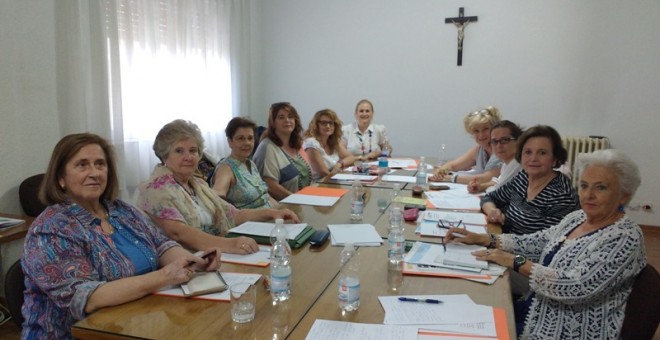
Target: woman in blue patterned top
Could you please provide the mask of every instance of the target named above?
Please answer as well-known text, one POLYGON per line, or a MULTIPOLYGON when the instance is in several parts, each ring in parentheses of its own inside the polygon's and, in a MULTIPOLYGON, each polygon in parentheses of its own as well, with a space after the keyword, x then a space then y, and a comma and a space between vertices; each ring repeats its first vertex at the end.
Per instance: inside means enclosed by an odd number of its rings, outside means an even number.
POLYGON ((455 228, 447 232, 447 241, 455 240, 468 244, 479 244, 496 249, 478 251, 473 253, 478 259, 490 261, 510 268, 528 278, 530 289, 514 306, 517 330, 520 339, 619 339, 622 328, 626 303, 636 276, 647 264, 643 235, 638 225, 626 215, 624 208, 630 201, 641 182, 639 170, 636 164, 621 151, 610 149, 579 155, 577 161, 579 179, 579 197, 582 209, 569 214, 556 225, 528 235, 503 234, 498 236, 491 234, 478 234, 455 228))
POLYGON ((22 328, 22 338, 27 339, 71 339, 70 327, 77 321, 101 308, 133 301, 166 286, 187 282, 196 270, 217 270, 220 260, 212 254, 207 261, 195 256, 164 236, 139 210, 117 199, 119 189, 115 161, 111 146, 102 138, 93 134, 83 133, 65 136, 55 147, 39 195, 41 200, 50 206, 33 222, 26 237, 22 265, 25 276, 26 289, 22 313, 25 319, 22 328))
POLYGON ((230 156, 220 161, 217 165, 214 173, 211 177, 210 184, 219 195, 239 209, 275 208, 279 204, 268 194, 268 187, 262 178, 254 162, 249 158, 254 148, 256 124, 247 118, 235 117, 228 124, 225 130, 227 140, 231 149, 230 156))
POLYGON ((566 162, 568 152, 563 148, 560 136, 555 129, 549 126, 537 125, 526 130, 519 139, 516 154, 516 159, 521 165, 523 169, 513 179, 496 190, 487 194, 482 198, 481 207, 490 222, 502 224, 504 233, 524 234, 531 233, 554 226, 571 212, 579 208, 578 197, 568 178, 558 171, 552 170, 566 162))

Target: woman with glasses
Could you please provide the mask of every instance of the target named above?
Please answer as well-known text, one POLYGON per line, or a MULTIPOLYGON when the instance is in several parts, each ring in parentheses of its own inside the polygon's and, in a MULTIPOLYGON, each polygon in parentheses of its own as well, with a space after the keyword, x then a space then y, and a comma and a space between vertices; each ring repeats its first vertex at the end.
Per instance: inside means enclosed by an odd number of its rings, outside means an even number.
POLYGON ((343 140, 349 152, 354 155, 356 160, 363 161, 378 158, 381 154, 381 150, 388 149, 391 154, 391 148, 385 126, 372 123, 374 111, 372 103, 368 99, 363 99, 357 103, 355 111, 355 123, 342 126, 343 140))
POLYGON ((300 118, 295 108, 290 103, 282 102, 271 105, 268 124, 264 139, 260 143, 255 152, 253 159, 269 189, 269 194, 278 201, 309 185, 311 181, 311 169, 301 153, 303 129, 300 118))
POLYGON ((312 170, 313 178, 317 180, 327 176, 331 176, 341 171, 345 167, 353 164, 354 158, 341 142, 342 134, 341 128, 342 123, 335 112, 329 108, 316 112, 313 118, 304 134, 303 148, 307 154, 312 170))
POLYGON ((487 216, 488 222, 502 224, 504 233, 527 234, 548 228, 558 223, 569 213, 579 208, 578 197, 568 178, 560 172, 553 170, 563 164, 567 158, 567 152, 562 145, 561 138, 555 129, 549 126, 539 125, 528 129, 520 136, 517 146, 515 159, 521 164, 523 169, 511 180, 496 190, 486 194, 481 200, 481 209, 487 216))
POLYGON ((502 162, 499 177, 493 177, 489 182, 479 183, 475 178, 468 186, 469 193, 476 193, 485 191, 490 192, 500 187, 512 179, 522 168, 515 158, 516 150, 516 141, 522 133, 521 128, 516 124, 507 120, 502 120, 494 125, 491 130, 491 135, 490 144, 493 152, 502 162))
POLYGON ((228 124, 225 130, 228 143, 231 149, 231 154, 218 163, 213 174, 210 178, 210 184, 218 195, 239 209, 274 208, 279 204, 268 193, 268 186, 261 177, 256 165, 250 158, 255 142, 255 136, 256 124, 247 118, 235 117, 228 124))
POLYGON ((468 184, 476 180, 479 183, 489 182, 492 178, 500 175, 501 160, 493 154, 490 144, 490 133, 492 126, 499 122, 502 116, 496 107, 490 106, 489 107, 467 114, 464 120, 464 127, 467 133, 472 135, 477 144, 460 157, 444 164, 434 170, 434 175, 429 179, 432 181, 441 181, 468 184), (468 172, 461 172, 461 171, 471 170, 468 172))

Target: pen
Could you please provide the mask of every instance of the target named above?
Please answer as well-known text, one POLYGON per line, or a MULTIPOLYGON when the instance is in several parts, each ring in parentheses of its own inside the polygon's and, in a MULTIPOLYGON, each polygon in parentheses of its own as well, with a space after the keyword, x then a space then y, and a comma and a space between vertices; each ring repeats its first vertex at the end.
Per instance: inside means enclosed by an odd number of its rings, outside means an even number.
POLYGON ((420 299, 404 297, 398 297, 399 301, 406 302, 417 302, 434 304, 438 304, 442 303, 442 301, 434 299, 420 299))
POLYGON ((443 237, 441 238, 442 242, 443 249, 446 253, 446 248, 445 237, 443 237))

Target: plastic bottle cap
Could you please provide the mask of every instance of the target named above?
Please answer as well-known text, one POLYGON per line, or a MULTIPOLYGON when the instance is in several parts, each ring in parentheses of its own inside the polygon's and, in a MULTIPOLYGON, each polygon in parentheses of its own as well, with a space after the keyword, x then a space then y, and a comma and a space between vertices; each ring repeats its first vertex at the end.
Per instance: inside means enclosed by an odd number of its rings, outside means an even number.
POLYGON ((281 218, 277 218, 275 221, 276 224, 284 224, 284 220, 281 218))

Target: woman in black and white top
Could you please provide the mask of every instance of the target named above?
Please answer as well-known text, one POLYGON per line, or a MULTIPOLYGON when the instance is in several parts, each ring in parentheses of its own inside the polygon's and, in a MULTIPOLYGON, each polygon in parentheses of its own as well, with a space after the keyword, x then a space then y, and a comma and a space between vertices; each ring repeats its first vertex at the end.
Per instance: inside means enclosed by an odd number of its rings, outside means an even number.
POLYGON ((504 233, 526 234, 535 232, 557 224, 569 213, 579 208, 578 197, 568 178, 561 173, 552 169, 562 165, 567 160, 567 151, 563 148, 560 137, 556 130, 549 126, 537 125, 527 130, 520 138, 517 148, 516 159, 521 165, 523 170, 509 182, 493 192, 487 194, 482 198, 481 205, 482 210, 487 216, 488 221, 502 224, 504 233))

